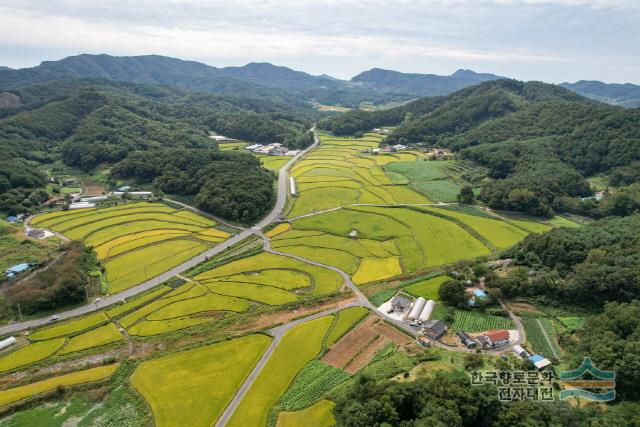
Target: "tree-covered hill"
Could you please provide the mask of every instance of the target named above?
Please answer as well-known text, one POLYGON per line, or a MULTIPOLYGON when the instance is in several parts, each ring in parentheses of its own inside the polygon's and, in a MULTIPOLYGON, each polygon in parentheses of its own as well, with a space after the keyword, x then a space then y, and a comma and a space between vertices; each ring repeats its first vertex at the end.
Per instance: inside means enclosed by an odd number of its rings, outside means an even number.
POLYGON ((618 176, 621 183, 629 184, 637 179, 629 166, 640 160, 640 110, 628 110, 591 101, 561 87, 537 82, 522 82, 504 79, 466 88, 445 97, 424 98, 393 109, 373 112, 351 112, 321 121, 320 127, 341 135, 350 134, 383 125, 398 125, 386 142, 390 144, 448 147, 466 158, 488 167, 493 180, 484 187, 480 198, 494 208, 516 210, 541 215, 549 215, 555 210, 583 210, 574 202, 565 199, 591 195, 585 176, 602 173, 618 176))
MULTIPOLYGON (((48 197, 41 190, 45 180, 38 171, 37 165, 61 159, 65 164, 89 171, 102 164, 113 164, 126 160, 131 155, 141 156, 149 153, 162 158, 179 149, 217 152, 217 144, 208 136, 211 131, 231 137, 266 143, 279 142, 298 149, 312 143, 312 137, 307 131, 313 123, 313 111, 298 108, 286 103, 192 92, 156 85, 143 85, 99 79, 90 79, 51 83, 11 90, 23 101, 21 107, 0 109, 0 148, 7 161, 0 164, 0 210, 9 213, 19 213, 37 206, 48 197)), ((271 174, 263 170, 252 155, 237 153, 236 157, 211 158, 211 165, 224 161, 224 165, 216 169, 216 185, 202 179, 193 192, 179 192, 196 195, 206 183, 210 193, 219 192, 232 198, 236 188, 243 188, 242 196, 224 201, 218 198, 216 203, 210 203, 200 197, 199 206, 230 219, 248 221, 270 206, 273 194, 271 174), (254 179, 254 187, 242 184, 248 177, 254 179), (235 161, 240 169, 228 166, 235 161)), ((183 183, 172 182, 174 188, 191 188, 186 182, 190 177, 185 175, 183 183)), ((146 178, 131 173, 130 178, 146 178)))
POLYGON ((576 92, 586 97, 603 102, 628 108, 640 108, 640 86, 629 83, 624 84, 606 83, 599 81, 590 81, 582 80, 575 83, 562 83, 561 86, 576 92))
POLYGON ((484 73, 476 73, 471 70, 466 70, 460 69, 448 76, 429 74, 405 73, 377 68, 372 69, 361 73, 351 79, 352 83, 362 86, 368 89, 404 94, 412 97, 425 96, 435 96, 446 95, 466 87, 474 85, 486 81, 501 79, 502 77, 496 75, 484 73))

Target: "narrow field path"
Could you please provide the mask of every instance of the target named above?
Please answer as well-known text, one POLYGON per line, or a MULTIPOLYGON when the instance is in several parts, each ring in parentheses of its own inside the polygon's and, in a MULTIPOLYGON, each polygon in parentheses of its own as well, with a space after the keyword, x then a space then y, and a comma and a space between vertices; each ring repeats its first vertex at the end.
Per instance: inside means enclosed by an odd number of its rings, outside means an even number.
POLYGON ((551 338, 548 334, 546 330, 543 326, 539 318, 536 318, 536 322, 541 330, 544 337, 552 352, 554 357, 559 360, 559 356, 556 350, 556 348, 551 338))

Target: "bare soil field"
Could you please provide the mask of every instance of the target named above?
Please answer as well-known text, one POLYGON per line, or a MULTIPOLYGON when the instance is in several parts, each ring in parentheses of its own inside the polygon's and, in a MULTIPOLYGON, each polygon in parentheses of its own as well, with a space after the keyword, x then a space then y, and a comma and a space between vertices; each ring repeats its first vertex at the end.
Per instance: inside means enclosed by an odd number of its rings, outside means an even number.
POLYGON ((393 341, 398 345, 405 345, 411 343, 412 339, 375 316, 369 316, 365 321, 348 333, 342 338, 322 357, 322 361, 340 369, 344 369, 350 373, 355 373, 369 364, 377 352, 393 341))

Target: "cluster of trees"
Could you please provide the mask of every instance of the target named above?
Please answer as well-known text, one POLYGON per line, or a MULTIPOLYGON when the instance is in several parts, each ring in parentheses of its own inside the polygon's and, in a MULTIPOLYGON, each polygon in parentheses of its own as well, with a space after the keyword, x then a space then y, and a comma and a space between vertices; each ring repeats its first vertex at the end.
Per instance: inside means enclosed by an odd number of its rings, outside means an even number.
POLYGON ((552 427, 556 426, 579 427, 587 425, 600 427, 609 426, 637 425, 640 420, 640 404, 628 402, 610 406, 606 411, 601 411, 594 406, 582 408, 573 406, 566 402, 549 402, 517 401, 506 403, 499 401, 497 389, 493 386, 470 386, 469 381, 466 377, 452 376, 439 376, 429 379, 420 379, 410 382, 399 382, 391 381, 380 383, 366 376, 360 376, 337 401, 334 412, 338 426, 352 427, 377 426, 442 426, 507 427, 516 426, 539 427, 552 427))
POLYGON ((555 212, 584 212, 605 217, 611 211, 630 213, 637 209, 623 205, 629 199, 615 200, 616 209, 602 208, 598 210, 588 204, 582 206, 580 198, 590 195, 591 191, 585 177, 600 173, 611 174, 611 185, 630 185, 640 180, 640 110, 627 110, 591 101, 561 87, 537 82, 521 82, 504 79, 466 88, 444 97, 425 98, 393 109, 371 112, 354 112, 320 122, 322 127, 339 134, 350 134, 381 125, 399 125, 386 142, 401 144, 448 147, 460 153, 461 157, 471 160, 488 168, 493 179, 485 185, 479 198, 493 208, 520 211, 537 215, 551 215, 555 212))
POLYGON ((238 222, 247 223, 259 218, 268 212, 275 202, 274 175, 260 166, 259 160, 250 154, 232 151, 220 151, 209 149, 168 149, 170 150, 141 151, 130 154, 126 159, 116 164, 112 169, 112 175, 116 178, 133 178, 140 182, 153 183, 155 187, 165 193, 191 196, 195 195, 195 203, 197 207, 215 215, 238 222))
POLYGON ((48 199, 47 193, 40 188, 46 183, 44 176, 25 161, 18 158, 19 159, 0 161, 0 211, 10 214, 15 214, 27 211, 34 207, 36 207, 48 199))
POLYGON ((542 235, 532 234, 503 255, 516 259, 517 263, 527 267, 522 270, 518 270, 509 277, 496 281, 493 286, 499 287, 506 296, 540 296, 559 303, 570 301, 575 304, 600 307, 607 301, 628 302, 640 297, 640 213, 621 218, 614 217, 600 220, 580 228, 559 228, 542 235), (533 278, 526 277, 529 269, 540 270, 533 278))
MULTIPOLYGON (((292 148, 303 148, 313 143, 313 135, 308 131, 314 120, 311 108, 305 109, 278 99, 259 99, 217 96, 212 94, 188 92, 163 86, 116 82, 103 79, 86 79, 43 84, 12 90, 22 101, 21 107, 0 109, 0 148, 6 161, 0 162, 0 210, 7 213, 24 212, 31 206, 41 204, 43 192, 33 193, 45 185, 44 178, 35 171, 31 162, 50 162, 61 159, 68 165, 89 171, 104 163, 113 164, 126 159, 131 153, 151 151, 158 157, 158 150, 185 149, 217 149, 217 144, 209 136, 210 130, 232 137, 265 143, 280 142, 292 148)), ((252 176, 243 177, 237 173, 226 174, 239 180, 237 186, 246 186, 252 178, 260 189, 245 198, 252 199, 258 191, 263 191, 261 184, 270 181, 262 171, 251 170, 252 176)), ((251 218, 243 211, 256 209, 239 206, 228 214, 236 217, 251 218)), ((209 194, 215 195, 214 186, 210 185, 209 194)), ((234 187, 227 177, 225 186, 234 187)), ((230 212, 227 206, 221 210, 230 212)), ((269 202, 263 198, 260 202, 269 202)))
POLYGON ((595 365, 600 369, 616 372, 616 392, 620 398, 637 401, 640 397, 640 391, 637 386, 640 376, 638 365, 640 361, 640 354, 638 350, 640 346, 640 300, 635 300, 629 303, 619 303, 613 302, 605 305, 603 313, 589 318, 585 322, 584 327, 577 331, 577 339, 572 340, 571 345, 575 348, 573 366, 578 366, 584 357, 591 357, 595 365))
POLYGON ((59 260, 43 271, 37 272, 34 276, 16 283, 11 283, 3 289, 5 299, 7 304, 14 308, 19 304, 22 314, 30 314, 57 309, 66 306, 84 302, 86 298, 86 287, 89 280, 88 273, 100 268, 100 264, 95 254, 91 249, 87 248, 79 241, 72 241, 67 246, 64 253, 59 260))

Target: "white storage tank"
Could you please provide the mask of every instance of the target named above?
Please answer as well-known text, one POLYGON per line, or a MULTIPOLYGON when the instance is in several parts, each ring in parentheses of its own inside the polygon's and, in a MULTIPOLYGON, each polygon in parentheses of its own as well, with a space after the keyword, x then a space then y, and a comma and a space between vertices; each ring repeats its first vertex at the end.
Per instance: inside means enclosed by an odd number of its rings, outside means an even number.
POLYGON ((426 302, 426 301, 423 297, 419 297, 414 303, 410 310, 408 315, 407 318, 409 320, 414 320, 418 317, 422 310, 426 302))
POLYGON ((1 341, 0 342, 0 350, 2 350, 9 347, 9 346, 14 345, 17 341, 15 337, 12 336, 8 338, 1 341))
POLYGON ((428 300, 425 304, 418 317, 418 320, 422 322, 426 322, 429 318, 435 305, 435 301, 431 300, 428 300))

